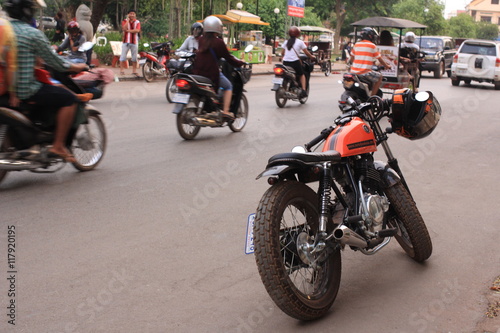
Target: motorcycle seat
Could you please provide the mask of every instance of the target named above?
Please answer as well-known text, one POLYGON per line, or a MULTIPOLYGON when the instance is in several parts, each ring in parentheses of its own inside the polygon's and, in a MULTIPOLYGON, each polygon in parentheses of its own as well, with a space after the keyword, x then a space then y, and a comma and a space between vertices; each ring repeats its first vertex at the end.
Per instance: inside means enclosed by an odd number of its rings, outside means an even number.
POLYGON ((328 150, 330 151, 320 152, 294 153, 293 152, 276 154, 269 159, 267 167, 282 164, 299 164, 303 165, 314 164, 325 162, 338 162, 341 160, 341 156, 339 152, 334 150, 328 150))
POLYGON ((203 76, 190 74, 180 73, 178 79, 185 77, 194 81, 196 84, 207 85, 213 86, 213 81, 208 78, 203 76))

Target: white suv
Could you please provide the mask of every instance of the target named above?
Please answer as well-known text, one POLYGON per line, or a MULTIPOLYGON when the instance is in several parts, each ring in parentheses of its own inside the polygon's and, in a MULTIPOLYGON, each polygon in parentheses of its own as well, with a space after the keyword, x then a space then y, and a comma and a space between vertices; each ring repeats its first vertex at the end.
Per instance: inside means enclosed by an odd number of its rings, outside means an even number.
POLYGON ((500 90, 500 42, 488 40, 465 40, 461 45, 458 51, 454 57, 451 69, 451 81, 453 86, 459 86, 461 79, 468 85, 472 80, 476 81, 493 83, 495 86, 495 90, 500 90))

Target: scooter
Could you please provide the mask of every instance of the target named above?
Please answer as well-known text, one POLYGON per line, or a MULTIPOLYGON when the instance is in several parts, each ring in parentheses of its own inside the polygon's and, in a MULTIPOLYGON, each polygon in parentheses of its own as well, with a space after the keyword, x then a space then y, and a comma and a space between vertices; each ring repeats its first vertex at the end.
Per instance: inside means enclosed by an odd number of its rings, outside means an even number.
MULTIPOLYGON (((48 153, 54 137, 55 119, 42 110, 36 109, 31 104, 24 104, 18 109, 9 108, 6 98, 0 99, 0 182, 4 179, 8 172, 27 170, 38 173, 53 173, 63 168, 66 162, 62 158, 48 153)), ((76 115, 74 124, 67 137, 66 145, 77 161, 73 165, 77 170, 86 171, 94 169, 101 161, 105 152, 107 139, 105 127, 98 110, 87 103, 80 103, 76 115)), ((84 89, 75 82, 68 73, 58 73, 54 72, 53 77, 77 94, 85 93, 84 89)))
MULTIPOLYGON (((369 99, 372 86, 371 82, 363 79, 363 77, 353 73, 348 72, 343 74, 343 79, 338 83, 342 83, 344 89, 345 89, 340 98, 338 106, 342 112, 347 112, 353 110, 352 105, 348 103, 348 99, 351 98, 358 103, 365 102, 369 99)), ((376 95, 382 98, 383 93, 380 88, 376 94, 376 95)), ((373 65, 372 69, 378 71, 379 67, 373 65)))
MULTIPOLYGON (((146 82, 151 82, 156 76, 169 77, 169 71, 167 67, 167 64, 170 58, 171 47, 173 43, 169 41, 162 43, 151 43, 151 47, 154 52, 150 52, 142 51, 138 53, 144 62, 142 68, 143 76, 146 82)), ((144 46, 149 47, 149 43, 145 43, 144 46)))
POLYGON ((177 51, 175 54, 178 59, 170 59, 167 65, 168 69, 170 72, 170 76, 167 81, 166 88, 166 97, 169 103, 173 103, 173 97, 178 91, 176 83, 178 73, 185 73, 190 74, 191 72, 195 57, 195 52, 177 51))
POLYGON ((278 107, 283 108, 286 104, 288 100, 298 101, 302 104, 306 103, 310 89, 309 82, 311 73, 314 65, 310 62, 308 60, 307 56, 301 56, 300 57, 302 61, 303 70, 306 80, 306 88, 307 96, 301 97, 302 88, 293 68, 282 64, 276 64, 274 68, 275 77, 272 79, 273 86, 271 90, 275 92, 275 100, 278 107))

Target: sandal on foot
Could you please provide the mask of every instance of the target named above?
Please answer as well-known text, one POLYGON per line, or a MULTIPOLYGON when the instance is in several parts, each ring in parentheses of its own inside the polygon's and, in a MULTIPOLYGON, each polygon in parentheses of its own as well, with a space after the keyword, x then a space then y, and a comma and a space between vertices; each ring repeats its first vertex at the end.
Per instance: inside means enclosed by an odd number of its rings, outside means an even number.
POLYGON ((222 117, 227 120, 235 120, 235 118, 233 114, 231 113, 222 113, 222 117))
POLYGON ((133 73, 131 74, 137 78, 143 78, 137 73, 133 73))
POLYGON ((70 153, 57 153, 49 150, 48 155, 48 157, 55 158, 60 158, 69 163, 75 163, 77 162, 74 156, 70 153))

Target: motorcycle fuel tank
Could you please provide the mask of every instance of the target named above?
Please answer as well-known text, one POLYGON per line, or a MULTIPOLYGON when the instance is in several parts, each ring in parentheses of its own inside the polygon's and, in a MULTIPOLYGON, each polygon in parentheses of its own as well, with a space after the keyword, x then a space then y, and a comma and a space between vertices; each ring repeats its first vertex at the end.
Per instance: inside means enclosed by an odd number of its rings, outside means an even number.
POLYGON ((369 125, 365 123, 362 119, 355 117, 350 120, 350 121, 335 128, 326 140, 322 151, 334 150, 339 152, 342 157, 368 153, 377 151, 375 136, 369 125))

